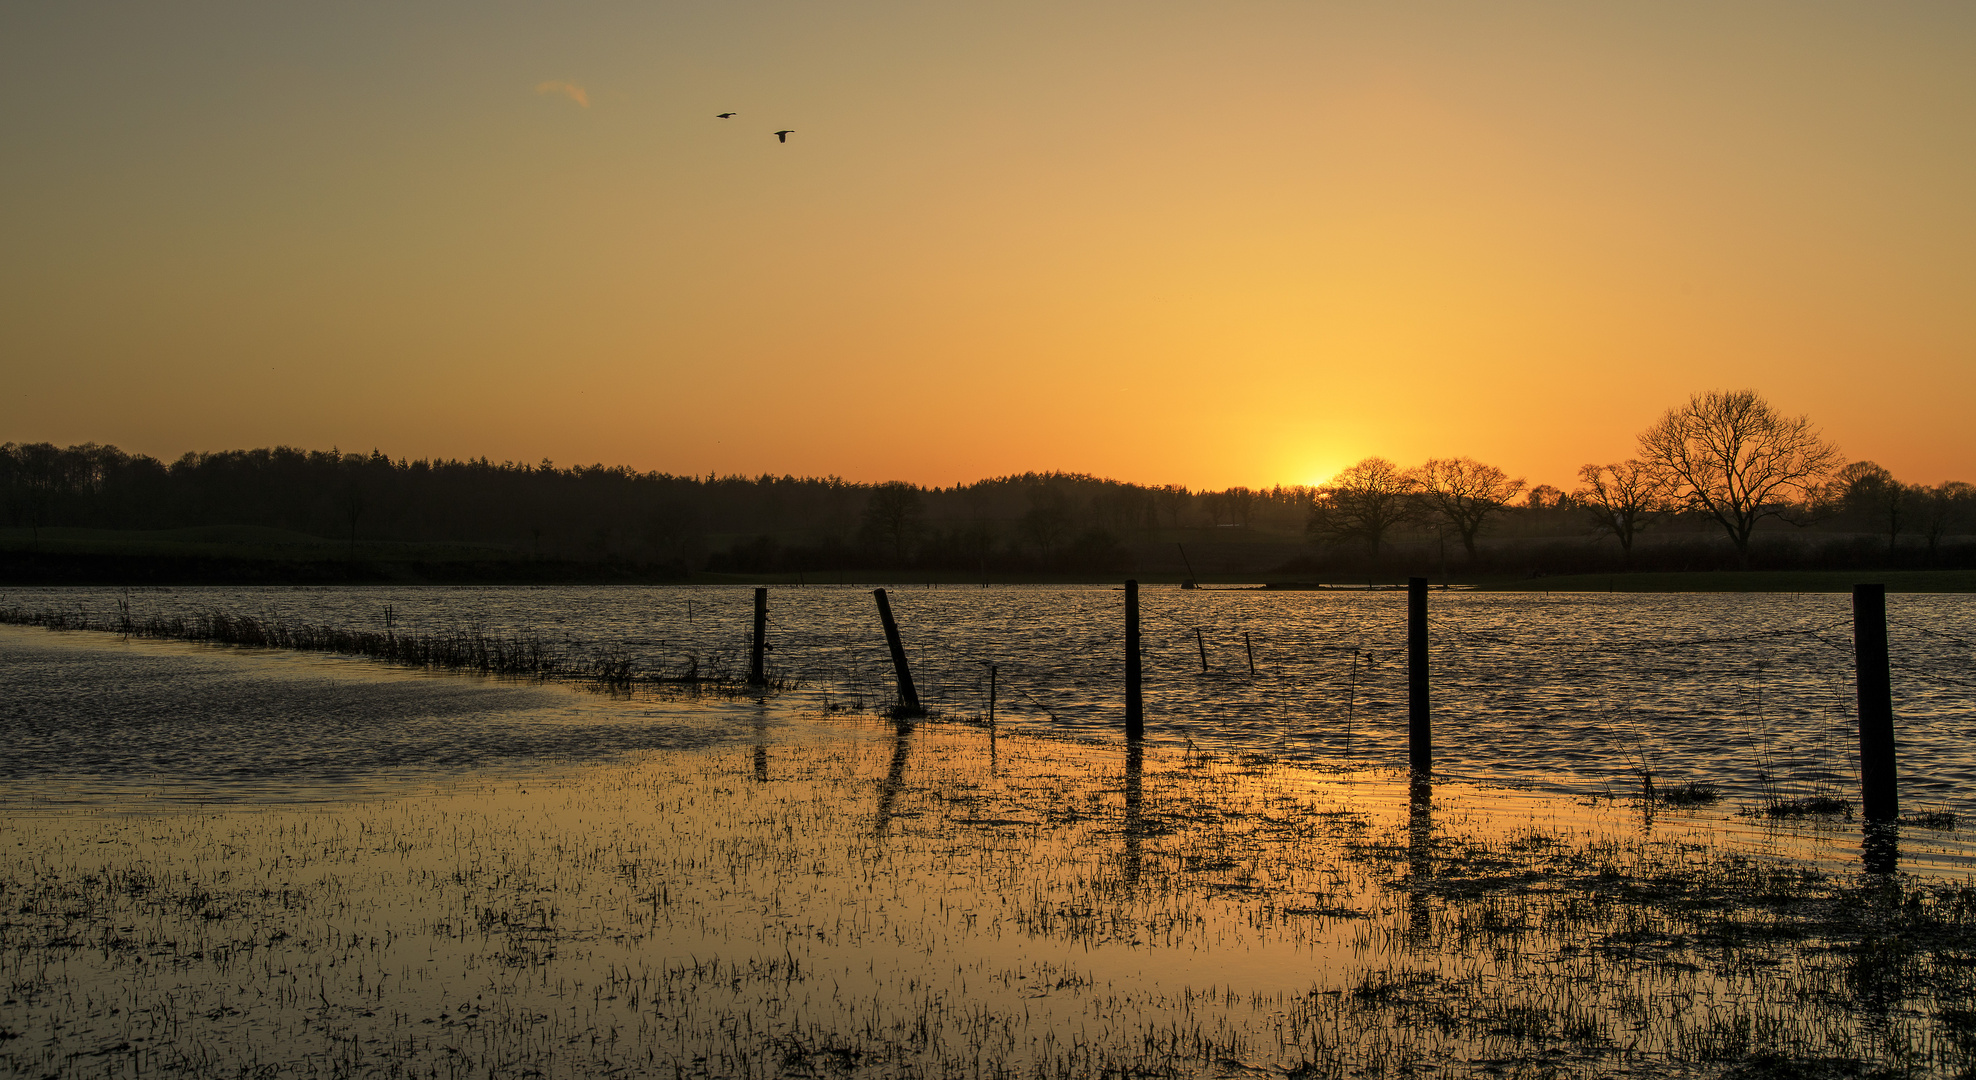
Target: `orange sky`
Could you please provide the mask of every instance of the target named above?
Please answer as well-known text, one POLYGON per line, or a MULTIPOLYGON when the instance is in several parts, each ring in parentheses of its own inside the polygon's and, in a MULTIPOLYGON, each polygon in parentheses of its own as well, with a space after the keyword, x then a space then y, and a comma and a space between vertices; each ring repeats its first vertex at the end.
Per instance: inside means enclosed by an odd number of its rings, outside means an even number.
POLYGON ((758 3, 491 5, 12 5, 0 18, 0 114, 10 166, 0 173, 0 441, 109 442, 156 455, 281 443, 426 455, 617 463, 683 473, 768 471, 943 483, 1040 468, 1200 486, 1311 482, 1369 453, 1403 462, 1464 453, 1567 488, 1578 464, 1627 456, 1635 433, 1695 389, 1752 387, 1910 481, 1976 480, 1976 7, 1965 3, 1310 3, 758 3))

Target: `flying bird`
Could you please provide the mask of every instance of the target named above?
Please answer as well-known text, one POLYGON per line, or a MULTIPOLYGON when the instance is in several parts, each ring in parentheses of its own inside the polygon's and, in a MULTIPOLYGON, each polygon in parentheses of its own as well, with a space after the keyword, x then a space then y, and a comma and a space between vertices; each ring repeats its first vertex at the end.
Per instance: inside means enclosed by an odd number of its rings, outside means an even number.
POLYGON ((785 129, 774 132, 779 142, 786 143, 786 135, 793 133, 793 129, 785 129))
POLYGON ((717 118, 727 119, 739 114, 733 112, 723 112, 725 113, 716 114, 717 118))

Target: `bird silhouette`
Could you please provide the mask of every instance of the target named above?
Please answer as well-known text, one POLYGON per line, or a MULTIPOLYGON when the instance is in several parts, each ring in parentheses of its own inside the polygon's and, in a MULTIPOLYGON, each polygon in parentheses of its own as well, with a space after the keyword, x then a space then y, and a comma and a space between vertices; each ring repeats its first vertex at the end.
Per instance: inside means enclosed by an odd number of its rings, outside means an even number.
POLYGON ((779 142, 786 143, 786 135, 793 133, 793 129, 786 129, 774 132, 779 142))
POLYGON ((716 114, 717 118, 725 119, 730 118, 738 114, 734 112, 723 112, 725 113, 716 114))

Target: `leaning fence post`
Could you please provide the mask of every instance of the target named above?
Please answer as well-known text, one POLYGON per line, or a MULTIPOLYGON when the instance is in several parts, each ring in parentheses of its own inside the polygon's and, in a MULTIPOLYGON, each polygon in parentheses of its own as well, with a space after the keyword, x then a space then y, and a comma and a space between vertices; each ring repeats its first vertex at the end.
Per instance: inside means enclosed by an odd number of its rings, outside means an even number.
POLYGON ((1197 645, 1201 665, 1202 673, 1207 674, 1209 670, 1208 658, 1205 650, 1204 637, 1202 630, 1196 626, 1197 645))
POLYGON ((1427 614, 1427 578, 1413 577, 1408 580, 1409 725, 1409 768, 1418 775, 1428 775, 1431 770, 1432 753, 1431 722, 1429 703, 1429 685, 1427 614))
POLYGON ((1141 677, 1138 581, 1129 579, 1125 584, 1126 735, 1129 741, 1143 739, 1143 707, 1141 677))
POLYGON ((1860 753, 1860 773, 1863 816, 1869 821, 1890 821, 1898 818, 1897 780, 1885 606, 1885 587, 1881 584, 1854 584, 1853 589, 1853 608, 1860 753))
POLYGON ((901 710, 910 713, 918 713, 923 711, 919 702, 900 635, 884 589, 880 588, 873 591, 895 668, 901 710))
POLYGON ((754 591, 754 617, 749 680, 749 684, 759 686, 765 684, 764 656, 766 631, 768 590, 764 587, 757 587, 754 591))

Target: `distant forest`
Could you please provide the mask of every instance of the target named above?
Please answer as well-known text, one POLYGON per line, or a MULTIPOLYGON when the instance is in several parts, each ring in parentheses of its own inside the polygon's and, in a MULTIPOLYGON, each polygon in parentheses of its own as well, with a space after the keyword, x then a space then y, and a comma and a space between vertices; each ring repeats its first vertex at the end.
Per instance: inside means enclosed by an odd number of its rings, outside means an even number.
POLYGON ((1009 574, 1434 572, 1534 575, 1631 569, 1976 567, 1976 489, 1965 483, 1910 486, 1869 462, 1821 461, 1800 483, 1747 494, 1748 506, 1729 516, 1641 461, 1584 467, 1581 488, 1530 487, 1470 458, 1445 459, 1406 469, 1373 457, 1324 486, 1199 491, 1063 473, 1029 473, 945 488, 785 476, 682 476, 600 465, 393 459, 383 455, 278 448, 189 454, 169 463, 106 446, 0 445, 0 506, 13 552, 38 546, 46 529, 165 531, 217 525, 266 527, 369 548, 381 542, 480 545, 500 559, 631 566, 652 577, 892 569, 1009 574))

